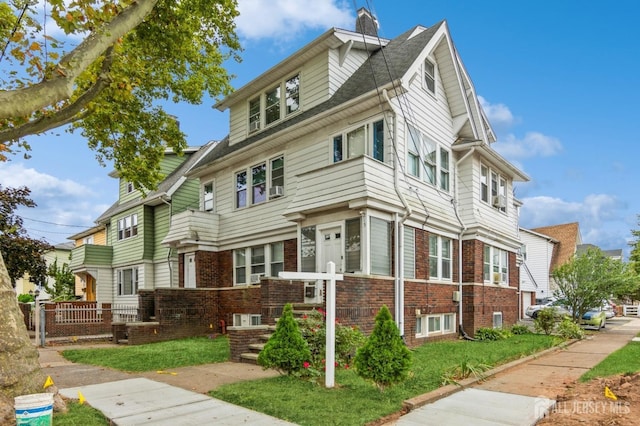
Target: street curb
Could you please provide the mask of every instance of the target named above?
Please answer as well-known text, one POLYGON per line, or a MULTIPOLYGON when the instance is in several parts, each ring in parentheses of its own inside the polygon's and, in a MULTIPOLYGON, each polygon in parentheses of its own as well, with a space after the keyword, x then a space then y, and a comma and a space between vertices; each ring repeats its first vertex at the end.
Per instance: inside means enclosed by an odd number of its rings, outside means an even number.
POLYGON ((484 381, 497 374, 503 372, 520 365, 543 356, 566 348, 571 345, 580 341, 579 339, 563 342, 556 346, 536 353, 498 366, 484 373, 482 377, 473 377, 462 380, 456 385, 455 384, 443 386, 432 391, 412 398, 407 400, 403 401, 403 411, 407 413, 425 405, 431 403, 465 389, 477 383, 484 381))

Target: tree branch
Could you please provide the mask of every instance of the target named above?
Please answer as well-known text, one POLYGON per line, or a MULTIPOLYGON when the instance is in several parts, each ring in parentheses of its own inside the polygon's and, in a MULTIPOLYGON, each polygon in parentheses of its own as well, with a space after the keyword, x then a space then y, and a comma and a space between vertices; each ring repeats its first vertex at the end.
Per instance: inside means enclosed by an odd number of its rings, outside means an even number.
POLYGON ((50 79, 25 88, 8 91, 0 91, 0 119, 32 115, 33 112, 67 99, 72 96, 75 79, 94 62, 110 47, 120 38, 140 24, 156 5, 159 0, 137 0, 111 21, 89 36, 72 51, 63 57, 58 63, 56 71, 50 79))
POLYGON ((106 52, 106 55, 96 82, 77 99, 71 104, 51 115, 42 117, 19 126, 0 131, 0 143, 15 140, 28 135, 41 133, 46 131, 81 119, 84 115, 83 110, 110 82, 109 72, 113 59, 113 47, 109 47, 106 52))

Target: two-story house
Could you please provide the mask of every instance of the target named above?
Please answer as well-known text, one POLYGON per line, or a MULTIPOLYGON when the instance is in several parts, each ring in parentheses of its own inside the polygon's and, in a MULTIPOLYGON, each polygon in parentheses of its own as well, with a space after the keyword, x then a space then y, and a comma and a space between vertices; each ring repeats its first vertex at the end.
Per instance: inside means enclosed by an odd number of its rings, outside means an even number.
POLYGON ((202 147, 186 148, 181 156, 168 149, 160 163, 161 171, 165 177, 156 190, 148 191, 145 196, 129 182, 112 173, 112 177, 119 178, 119 199, 97 219, 95 227, 70 237, 77 242, 72 254, 71 268, 82 284, 87 300, 120 305, 138 306, 138 289, 149 289, 178 286, 178 264, 176 251, 161 245, 162 239, 166 236, 172 216, 188 209, 198 209, 199 185, 197 179, 188 179, 185 175, 192 166, 216 144, 212 142, 202 147))
POLYGON ((524 313, 528 307, 553 296, 550 282, 554 256, 557 252, 557 248, 560 241, 550 236, 539 233, 531 230, 520 228, 522 244, 521 253, 522 262, 520 268, 520 281, 521 305, 520 317, 524 318, 524 313))
POLYGON ((291 283, 277 278, 280 271, 324 271, 329 260, 344 277, 337 286, 337 319, 371 331, 374 317, 382 304, 388 305, 408 343, 415 346, 429 338, 453 337, 461 328, 470 333, 478 328, 513 324, 517 319, 519 273, 515 258, 520 246, 513 183, 529 178, 492 149, 495 136, 480 105, 471 80, 457 52, 445 21, 430 27, 417 26, 391 40, 378 37, 376 23, 367 10, 359 9, 355 31, 333 28, 219 102, 216 108, 230 111, 230 135, 199 160, 187 176, 200 179, 200 211, 175 215, 164 243, 179 253, 181 287, 218 288, 219 315, 229 325, 272 323, 284 302, 322 303, 322 283, 291 283))

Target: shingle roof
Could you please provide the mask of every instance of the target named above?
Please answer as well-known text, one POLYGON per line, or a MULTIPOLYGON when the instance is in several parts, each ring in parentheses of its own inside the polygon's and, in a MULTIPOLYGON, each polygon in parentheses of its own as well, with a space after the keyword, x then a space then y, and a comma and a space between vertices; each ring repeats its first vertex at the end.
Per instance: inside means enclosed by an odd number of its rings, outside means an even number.
POLYGON ((386 85, 402 77, 417 58, 437 31, 445 21, 441 22, 416 34, 416 29, 421 29, 425 27, 417 26, 393 39, 385 46, 374 52, 328 100, 314 107, 242 141, 229 145, 228 136, 196 164, 193 169, 199 168, 209 163, 255 143, 264 138, 347 102, 386 85))
POLYGON ((159 184, 157 189, 149 192, 145 198, 140 197, 121 204, 117 201, 96 219, 96 223, 103 223, 115 215, 136 206, 148 203, 163 195, 172 195, 168 193, 175 184, 186 175, 190 168, 204 155, 209 152, 212 146, 218 142, 212 141, 200 147, 175 169, 159 184))
POLYGON ((535 228, 532 229, 532 231, 549 236, 557 240, 558 244, 555 245, 550 270, 552 271, 557 267, 569 261, 575 255, 577 246, 582 243, 579 228, 579 223, 577 222, 550 226, 535 228))

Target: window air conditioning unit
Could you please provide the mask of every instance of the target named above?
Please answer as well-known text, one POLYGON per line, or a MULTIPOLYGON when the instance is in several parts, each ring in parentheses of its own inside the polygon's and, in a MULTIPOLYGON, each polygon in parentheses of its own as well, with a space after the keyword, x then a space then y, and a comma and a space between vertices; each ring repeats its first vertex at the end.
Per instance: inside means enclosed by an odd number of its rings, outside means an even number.
POLYGON ((250 277, 250 284, 259 284, 260 282, 261 277, 265 275, 261 273, 259 274, 251 274, 250 277))
POLYGON ((254 132, 260 129, 260 122, 258 121, 254 121, 249 123, 249 130, 250 132, 254 132))
POLYGON ((283 186, 274 186, 270 188, 270 196, 271 198, 275 198, 280 197, 284 195, 284 190, 283 186))
POLYGON ((493 206, 497 208, 505 208, 506 206, 506 197, 502 195, 496 195, 498 196, 493 196, 493 206))

